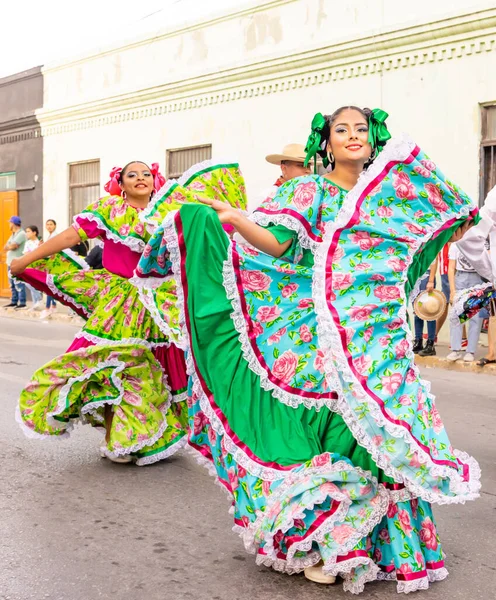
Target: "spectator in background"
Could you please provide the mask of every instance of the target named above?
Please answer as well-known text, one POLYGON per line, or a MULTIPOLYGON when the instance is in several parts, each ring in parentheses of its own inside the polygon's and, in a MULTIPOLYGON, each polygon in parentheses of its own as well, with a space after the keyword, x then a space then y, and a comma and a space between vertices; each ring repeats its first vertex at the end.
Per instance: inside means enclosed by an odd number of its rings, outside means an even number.
MULTIPOLYGON (((450 287, 450 304, 453 304, 456 293, 482 283, 482 279, 465 256, 459 250, 456 243, 452 243, 449 250, 449 265, 448 272, 450 287)), ((451 352, 446 359, 453 362, 463 358, 464 362, 473 362, 482 326, 482 318, 478 312, 468 323, 468 342, 465 355, 462 350, 462 335, 463 327, 460 322, 452 323, 450 332, 451 352)))
MULTIPOLYGON (((423 320, 415 314, 414 320, 415 338, 413 348, 413 352, 421 356, 432 356, 436 355, 435 345, 436 331, 436 321, 427 321, 427 332, 428 336, 425 348, 423 346, 423 338, 424 320, 423 320)), ((419 293, 424 291, 431 292, 435 289, 436 281, 436 273, 438 261, 436 259, 432 264, 428 272, 423 277, 420 284, 419 293)))
MULTIPOLYGON (((35 224, 30 226, 26 227, 25 231, 27 239, 24 248, 23 254, 30 252, 39 246, 41 242, 39 238, 39 229, 35 224)), ((40 310, 42 306, 42 293, 37 290, 30 285, 27 285, 32 297, 33 305, 33 309, 40 310)))
POLYGON ((11 302, 3 308, 9 308, 22 309, 26 308, 26 288, 24 283, 11 277, 10 266, 13 260, 22 256, 24 252, 24 248, 26 241, 26 235, 21 226, 21 219, 17 216, 12 216, 9 221, 9 228, 12 234, 3 248, 7 253, 7 258, 8 276, 11 289, 11 302))
POLYGON ((446 320, 448 314, 450 298, 450 288, 448 272, 449 266, 449 250, 450 244, 446 243, 438 256, 439 272, 441 280, 441 289, 446 298, 447 303, 445 311, 441 317, 437 321, 437 330, 436 332, 438 335, 446 320))
MULTIPOLYGON (((46 297, 46 303, 45 310, 40 314, 40 318, 44 319, 50 316, 51 312, 56 311, 56 303, 54 298, 48 295, 46 297)), ((46 241, 56 234, 56 227, 57 225, 55 219, 47 219, 45 226, 48 235, 45 240, 46 241)))

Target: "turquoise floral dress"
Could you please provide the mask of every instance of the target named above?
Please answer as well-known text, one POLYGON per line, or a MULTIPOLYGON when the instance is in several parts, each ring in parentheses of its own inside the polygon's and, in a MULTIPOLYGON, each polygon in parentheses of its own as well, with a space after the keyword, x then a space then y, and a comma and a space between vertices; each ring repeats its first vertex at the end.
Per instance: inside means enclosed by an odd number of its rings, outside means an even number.
MULTIPOLYGON (((272 232, 280 242, 293 240, 288 251, 277 259, 227 237, 214 210, 189 203, 170 214, 155 231, 137 268, 152 289, 160 289, 160 280, 172 269, 177 279, 180 317, 190 379, 188 444, 232 497, 234 526, 258 563, 291 574, 323 561, 325 573, 343 577, 345 590, 358 594, 370 580, 396 580, 399 593, 416 591, 448 576, 431 505, 459 503, 479 497, 480 471, 476 460, 452 446, 427 381, 422 379, 413 359, 411 332, 407 320, 407 303, 414 284, 456 228, 467 219, 477 218, 474 205, 408 137, 391 141, 350 192, 338 187, 330 180, 313 174, 287 182, 251 216, 254 221, 272 232)), ((204 173, 200 172, 175 190, 185 195, 202 186, 204 173)))

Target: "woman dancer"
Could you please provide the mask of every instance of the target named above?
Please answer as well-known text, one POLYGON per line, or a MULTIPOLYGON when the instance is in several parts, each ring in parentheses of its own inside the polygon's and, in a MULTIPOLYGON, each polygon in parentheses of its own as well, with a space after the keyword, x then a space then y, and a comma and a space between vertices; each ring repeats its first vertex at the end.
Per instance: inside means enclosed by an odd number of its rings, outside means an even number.
MULTIPOLYGON (((85 319, 86 323, 65 354, 56 358, 37 371, 21 394, 18 418, 26 434, 34 437, 61 436, 70 430, 72 420, 77 418, 106 430, 105 442, 101 446, 101 454, 116 462, 132 462, 145 465, 168 457, 184 445, 187 416, 184 403, 187 382, 182 351, 171 344, 175 332, 157 326, 130 280, 149 236, 140 220, 140 214, 149 204, 155 190, 165 182, 155 163, 150 169, 144 162, 134 161, 122 168, 114 168, 105 189, 111 194, 91 205, 75 218, 72 226, 14 263, 13 272, 22 279, 67 305, 85 319), (103 241, 103 270, 89 270, 87 264, 70 252, 60 252, 86 239, 98 237, 103 241)), ((175 284, 169 279, 153 297, 162 305, 167 304, 169 311, 174 312, 175 284)))
MULTIPOLYGON (((334 167, 328 176, 309 175, 283 184, 275 197, 263 204, 249 219, 227 205, 205 197, 206 206, 187 205, 169 216, 151 239, 137 269, 141 274, 155 273, 154 287, 159 285, 157 266, 169 260, 177 277, 184 335, 188 343, 188 370, 192 378, 189 442, 231 495, 235 525, 249 551, 256 554, 257 562, 290 574, 302 571, 312 580, 331 583, 340 574, 348 591, 361 592, 368 580, 395 579, 400 592, 416 591, 448 576, 430 503, 450 504, 478 497, 480 472, 476 460, 452 447, 428 387, 415 366, 406 310, 408 292, 456 229, 473 218, 476 210, 468 198, 441 174, 436 165, 407 137, 389 141, 384 112, 347 107, 327 117, 316 115, 307 147, 310 158, 318 152, 334 167), (229 223, 256 249, 229 240, 220 224, 229 223)), ((220 166, 203 167, 175 192, 185 195, 200 188, 220 166)))

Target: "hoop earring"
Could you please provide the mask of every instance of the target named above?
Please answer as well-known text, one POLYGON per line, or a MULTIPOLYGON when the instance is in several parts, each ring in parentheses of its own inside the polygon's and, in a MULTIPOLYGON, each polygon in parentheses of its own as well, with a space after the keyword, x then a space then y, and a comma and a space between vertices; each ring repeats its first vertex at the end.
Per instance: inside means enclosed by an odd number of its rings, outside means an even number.
POLYGON ((333 164, 335 161, 334 155, 333 155, 332 151, 328 150, 327 151, 327 157, 329 161, 330 164, 333 164))
POLYGON ((127 198, 127 193, 124 191, 123 190, 121 195, 124 200, 128 199, 127 198))
POLYGON ((369 158, 369 159, 368 163, 369 162, 373 161, 376 157, 376 149, 374 148, 369 158))

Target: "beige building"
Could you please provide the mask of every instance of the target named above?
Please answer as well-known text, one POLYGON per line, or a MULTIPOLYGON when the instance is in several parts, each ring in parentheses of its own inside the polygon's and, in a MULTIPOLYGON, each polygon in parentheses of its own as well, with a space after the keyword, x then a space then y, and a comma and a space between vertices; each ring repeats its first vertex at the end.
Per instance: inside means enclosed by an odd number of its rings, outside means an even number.
POLYGON ((68 225, 70 216, 99 194, 111 167, 136 159, 159 162, 168 176, 179 176, 191 163, 211 157, 238 159, 247 180, 249 197, 253 198, 275 180, 278 170, 264 161, 265 154, 279 151, 287 142, 305 142, 314 112, 328 113, 339 106, 351 104, 382 108, 390 113, 389 127, 393 134, 407 131, 450 177, 475 198, 480 198, 484 188, 496 182, 496 8, 494 0, 472 3, 466 0, 418 0, 414 3, 395 0, 254 0, 240 3, 228 13, 118 46, 100 48, 79 58, 44 68, 44 107, 38 114, 44 138, 44 218, 55 217, 61 226, 68 225))

